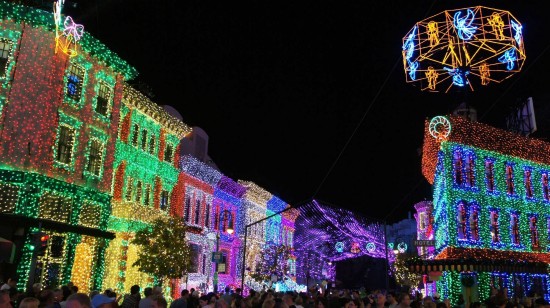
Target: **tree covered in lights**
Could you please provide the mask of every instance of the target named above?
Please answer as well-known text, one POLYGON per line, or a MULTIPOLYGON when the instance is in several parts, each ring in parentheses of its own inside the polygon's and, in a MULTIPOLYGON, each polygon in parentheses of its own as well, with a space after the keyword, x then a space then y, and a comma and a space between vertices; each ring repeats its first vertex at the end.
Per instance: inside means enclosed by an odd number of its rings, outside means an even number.
POLYGON ((132 266, 137 266, 141 272, 157 277, 162 282, 165 278, 174 279, 178 279, 187 273, 190 263, 190 248, 185 237, 186 227, 182 220, 174 217, 168 217, 166 218, 160 218, 154 221, 151 227, 138 231, 132 243, 140 246, 138 257, 136 261, 132 266))
POLYGON ((270 243, 267 243, 261 251, 261 258, 256 266, 255 271, 250 274, 251 278, 259 282, 270 280, 272 275, 276 275, 279 277, 284 277, 290 271, 290 265, 288 261, 293 255, 293 248, 287 245, 270 243))
POLYGON ((394 263, 393 264, 393 272, 395 276, 395 279, 398 284, 402 286, 417 287, 422 280, 422 275, 410 271, 406 261, 408 258, 407 254, 402 253, 397 255, 394 263))

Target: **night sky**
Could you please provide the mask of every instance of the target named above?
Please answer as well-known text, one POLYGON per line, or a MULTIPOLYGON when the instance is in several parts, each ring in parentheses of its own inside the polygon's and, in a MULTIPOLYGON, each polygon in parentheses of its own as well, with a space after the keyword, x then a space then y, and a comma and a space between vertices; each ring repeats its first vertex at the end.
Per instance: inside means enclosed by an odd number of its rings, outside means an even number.
POLYGON ((369 1, 185 1, 87 0, 78 2, 76 8, 66 7, 64 13, 70 15, 88 31, 138 70, 139 80, 151 87, 156 104, 174 106, 181 114, 186 125, 202 127, 210 137, 209 154, 224 174, 232 178, 252 181, 294 206, 313 198, 341 207, 358 211, 367 216, 393 222, 405 218, 416 202, 431 198, 431 188, 421 174, 419 150, 422 143, 424 119, 447 114, 463 99, 476 108, 480 122, 502 127, 511 105, 519 99, 532 96, 535 104, 539 129, 533 137, 546 138, 545 120, 550 118, 550 113, 545 113, 550 97, 543 85, 548 84, 550 27, 540 1, 369 1), (522 23, 527 57, 522 71, 504 82, 486 87, 476 86, 475 91, 465 95, 454 91, 447 93, 427 93, 406 82, 401 53, 402 39, 416 22, 446 10, 478 6, 508 10, 522 23))

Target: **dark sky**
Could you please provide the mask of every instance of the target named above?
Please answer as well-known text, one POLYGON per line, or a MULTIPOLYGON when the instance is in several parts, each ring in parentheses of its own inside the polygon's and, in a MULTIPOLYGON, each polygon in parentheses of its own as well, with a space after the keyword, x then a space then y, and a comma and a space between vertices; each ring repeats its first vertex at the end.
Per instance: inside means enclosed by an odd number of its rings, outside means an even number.
POLYGON ((448 113, 464 97, 456 93, 427 93, 405 82, 401 53, 402 39, 416 22, 443 11, 481 5, 510 11, 522 23, 527 55, 523 70, 505 82, 484 87, 476 84, 476 91, 467 95, 468 103, 478 109, 480 121, 501 127, 511 104, 519 98, 531 96, 541 111, 550 99, 542 85, 548 84, 550 27, 540 1, 393 1, 352 0, 348 1, 199 1, 81 0, 76 8, 64 11, 137 69, 141 80, 153 88, 155 103, 173 105, 181 114, 186 124, 203 128, 210 136, 209 153, 226 176, 255 182, 292 205, 314 197, 334 205, 358 211, 373 218, 386 218, 392 222, 405 218, 416 202, 431 198, 431 188, 421 174, 419 150, 422 142, 424 119, 448 113))

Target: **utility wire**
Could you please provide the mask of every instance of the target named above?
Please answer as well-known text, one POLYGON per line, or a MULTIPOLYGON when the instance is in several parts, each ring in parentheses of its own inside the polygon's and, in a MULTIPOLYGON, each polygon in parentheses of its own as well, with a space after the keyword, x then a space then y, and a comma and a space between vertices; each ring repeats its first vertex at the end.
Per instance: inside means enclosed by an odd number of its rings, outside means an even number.
MULTIPOLYGON (((502 93, 489 107, 483 114, 479 119, 483 119, 496 105, 508 92, 508 91, 524 76, 520 74, 508 88, 504 91, 502 93)), ((545 48, 535 59, 524 71, 524 73, 525 73, 550 49, 550 44, 548 44, 545 48)))
POLYGON ((324 183, 334 168, 345 151, 347 147, 353 138, 366 117, 368 113, 376 101, 383 89, 385 85, 388 81, 395 68, 400 61, 398 59, 390 72, 387 76, 382 85, 369 105, 358 123, 337 157, 322 180, 318 187, 313 195, 314 199, 322 187, 324 183))
MULTIPOLYGON (((395 63, 379 89, 367 108, 359 122, 339 153, 337 157, 330 167, 326 174, 315 191, 312 198, 315 198, 324 184, 327 179, 337 164, 341 157, 345 151, 369 112, 374 104, 377 100, 388 81, 390 77, 394 72, 398 64, 401 63, 401 55, 395 62, 395 63)), ((419 186, 421 182, 418 182, 415 186, 410 192, 406 194, 404 198, 389 212, 390 214, 394 212, 397 207, 419 186)), ((433 0, 426 12, 424 18, 426 18, 437 0, 433 0)), ((388 214, 384 219, 384 220, 390 215, 388 214)))

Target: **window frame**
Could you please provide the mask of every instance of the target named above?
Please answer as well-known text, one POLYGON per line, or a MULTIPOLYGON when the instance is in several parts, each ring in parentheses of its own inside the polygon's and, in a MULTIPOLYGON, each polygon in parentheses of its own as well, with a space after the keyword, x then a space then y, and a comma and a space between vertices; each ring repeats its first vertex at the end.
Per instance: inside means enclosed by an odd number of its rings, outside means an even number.
POLYGON ((174 158, 174 146, 170 143, 167 142, 165 148, 163 157, 165 162, 172 163, 174 158))
POLYGON ((56 141, 56 154, 54 158, 56 162, 62 165, 68 166, 72 166, 73 162, 74 155, 77 136, 77 132, 76 128, 68 124, 64 123, 60 123, 58 129, 56 141), (62 133, 65 129, 72 133, 72 140, 69 141, 68 144, 64 143, 68 140, 62 142, 62 133), (68 161, 61 160, 62 152, 67 152, 62 150, 62 145, 64 149, 68 149, 68 161))
POLYGON ((132 126, 132 132, 131 141, 131 145, 136 148, 138 147, 139 143, 140 128, 139 125, 134 123, 132 126))
POLYGON ((0 52, 0 79, 8 79, 7 77, 10 71, 10 67, 12 63, 13 53, 14 47, 16 43, 9 39, 4 37, 0 37, 0 47, 1 45, 0 52), (7 44, 10 48, 5 48, 7 44))
POLYGON ((86 70, 84 66, 75 62, 71 62, 65 76, 65 97, 70 101, 74 103, 80 104, 83 97, 83 93, 85 86, 86 70), (71 89, 71 85, 75 85, 76 89, 75 88, 75 93, 70 93, 71 89), (79 78, 76 82, 72 81, 71 77, 75 76, 79 78))
POLYGON ((112 109, 112 104, 114 88, 110 84, 103 80, 99 80, 97 93, 95 99, 95 104, 94 109, 95 113, 106 118, 110 117, 112 109), (105 105, 101 110, 98 110, 100 106, 105 105), (107 94, 105 98, 103 94, 107 94), (104 109, 104 113, 100 112, 104 109), (100 105, 100 100, 103 104, 100 105))
POLYGON ((86 172, 96 177, 101 177, 103 172, 104 155, 105 147, 105 143, 101 140, 98 138, 90 138, 88 154, 88 161, 86 167, 86 172), (97 152, 97 156, 93 159, 92 151, 94 142, 98 143, 99 144, 99 148, 97 152), (93 168, 92 163, 97 160, 100 161, 96 167, 98 172, 93 172, 97 170, 89 170, 93 168))

